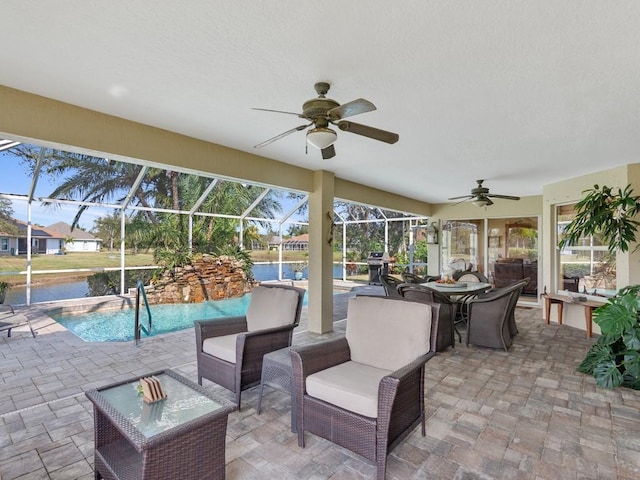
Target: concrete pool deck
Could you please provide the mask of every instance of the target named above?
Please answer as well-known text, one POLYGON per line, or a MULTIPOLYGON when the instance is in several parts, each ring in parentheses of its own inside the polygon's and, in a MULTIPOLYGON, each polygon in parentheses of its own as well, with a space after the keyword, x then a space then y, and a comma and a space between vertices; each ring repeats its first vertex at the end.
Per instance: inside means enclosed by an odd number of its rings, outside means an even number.
MULTIPOLYGON (((624 389, 610 391, 597 388, 592 378, 577 373, 575 369, 594 339, 586 339, 584 332, 567 326, 545 325, 540 308, 517 308, 516 316, 520 332, 509 352, 456 344, 427 363, 425 387, 428 436, 422 437, 417 429, 388 456, 388 478, 407 480, 442 479, 640 479, 640 392, 624 389)), ((93 407, 84 394, 85 390, 168 367, 192 380, 196 381, 195 341, 192 329, 144 339, 138 348, 131 343, 86 343, 51 320, 38 305, 22 310, 32 319, 39 336, 32 338, 26 326, 14 330, 11 338, 0 336, 0 477, 4 480, 23 479, 93 479, 93 407)), ((267 388, 261 416, 256 414, 258 387, 243 392, 243 410, 229 415, 226 450, 226 479, 369 479, 375 477, 375 467, 354 453, 307 433, 307 448, 301 449, 289 428, 289 397, 283 392, 267 388)), ((306 307, 299 327, 294 334, 294 344, 316 341, 343 334, 348 293, 334 296, 334 332, 325 336, 306 332, 306 307)), ((231 400, 231 393, 205 380, 205 387, 231 400)), ((363 286, 364 293, 380 294, 380 288, 363 286)))

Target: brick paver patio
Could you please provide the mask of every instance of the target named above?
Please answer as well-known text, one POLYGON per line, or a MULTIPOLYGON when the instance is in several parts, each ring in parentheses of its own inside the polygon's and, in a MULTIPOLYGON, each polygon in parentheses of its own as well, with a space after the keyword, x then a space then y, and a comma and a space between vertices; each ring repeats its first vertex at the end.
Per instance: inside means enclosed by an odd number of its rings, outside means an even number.
MULTIPOLYGON (((585 338, 584 332, 565 326, 545 325, 539 308, 518 308, 516 316, 520 332, 509 352, 457 344, 427 363, 426 384, 427 437, 422 437, 417 429, 388 457, 388 478, 405 480, 448 479, 640 479, 640 392, 623 389, 608 391, 596 387, 592 379, 576 372, 576 367, 593 341, 585 338)), ((14 331, 12 338, 0 338, 0 478, 4 480, 22 479, 93 479, 93 429, 92 406, 83 393, 88 389, 168 367, 196 382, 194 335, 192 329, 145 339, 138 348, 129 343, 86 343, 53 322, 38 308, 27 309, 39 334, 34 340, 25 327, 14 331)), ((231 413, 227 432, 226 471, 227 479, 374 479, 375 467, 356 454, 307 433, 305 450, 300 448, 289 428, 289 394, 266 387, 262 415, 256 415, 258 387, 243 393, 243 411, 231 413)), ((305 332, 306 311, 293 343, 319 339, 305 332)), ((345 318, 345 297, 336 296, 336 318, 345 318)), ((205 386, 232 400, 231 393, 205 381, 205 386)), ((334 336, 344 331, 344 321, 336 321, 334 336)))

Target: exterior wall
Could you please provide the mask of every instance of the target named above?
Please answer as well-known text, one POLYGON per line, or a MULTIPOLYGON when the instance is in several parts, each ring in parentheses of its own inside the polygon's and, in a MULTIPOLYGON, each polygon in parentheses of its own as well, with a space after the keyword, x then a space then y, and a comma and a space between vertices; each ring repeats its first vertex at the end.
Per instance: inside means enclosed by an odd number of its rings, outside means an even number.
POLYGON ((93 240, 75 240, 71 242, 68 242, 64 245, 64 249, 69 252, 100 252, 100 242, 93 240))
POLYGON ((45 254, 59 254, 63 251, 60 246, 63 241, 59 239, 41 239, 39 243, 45 243, 45 254))
POLYGON ((12 250, 14 255, 18 255, 18 239, 14 237, 1 237, 4 238, 8 238, 8 246, 6 250, 0 250, 0 256, 7 256, 12 254, 12 250))

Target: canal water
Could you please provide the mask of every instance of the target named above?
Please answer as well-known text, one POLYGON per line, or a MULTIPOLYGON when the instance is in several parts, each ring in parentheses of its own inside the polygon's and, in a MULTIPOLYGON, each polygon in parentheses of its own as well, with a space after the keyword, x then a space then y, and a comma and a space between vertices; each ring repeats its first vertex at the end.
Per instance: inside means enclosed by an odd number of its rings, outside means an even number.
MULTIPOLYGON (((31 303, 35 303, 69 299, 86 297, 88 294, 88 286, 86 281, 76 281, 72 282, 38 285, 32 285, 31 290, 31 303)), ((258 264, 253 266, 254 278, 259 281, 274 280, 278 278, 278 264, 258 264)), ((6 304, 18 305, 26 303, 26 287, 13 287, 7 292, 5 300, 6 304)), ((294 275, 292 267, 288 265, 283 265, 283 277, 289 279, 293 279, 294 275)), ((334 265, 333 278, 342 278, 342 267, 339 265, 334 265)))

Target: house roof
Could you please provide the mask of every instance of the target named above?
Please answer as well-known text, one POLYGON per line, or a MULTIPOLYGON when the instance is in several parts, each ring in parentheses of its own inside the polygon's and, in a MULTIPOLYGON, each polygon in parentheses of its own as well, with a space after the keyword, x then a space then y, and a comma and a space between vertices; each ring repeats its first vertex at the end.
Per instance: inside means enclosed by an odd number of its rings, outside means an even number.
POLYGON ((295 236, 284 240, 283 243, 308 243, 309 241, 309 235, 307 234, 300 234, 302 235, 295 236))
POLYGON ((65 238, 72 238, 76 240, 90 240, 101 241, 90 233, 77 228, 72 231, 70 225, 64 222, 57 222, 46 227, 46 230, 50 232, 56 232, 57 235, 61 235, 65 238))

